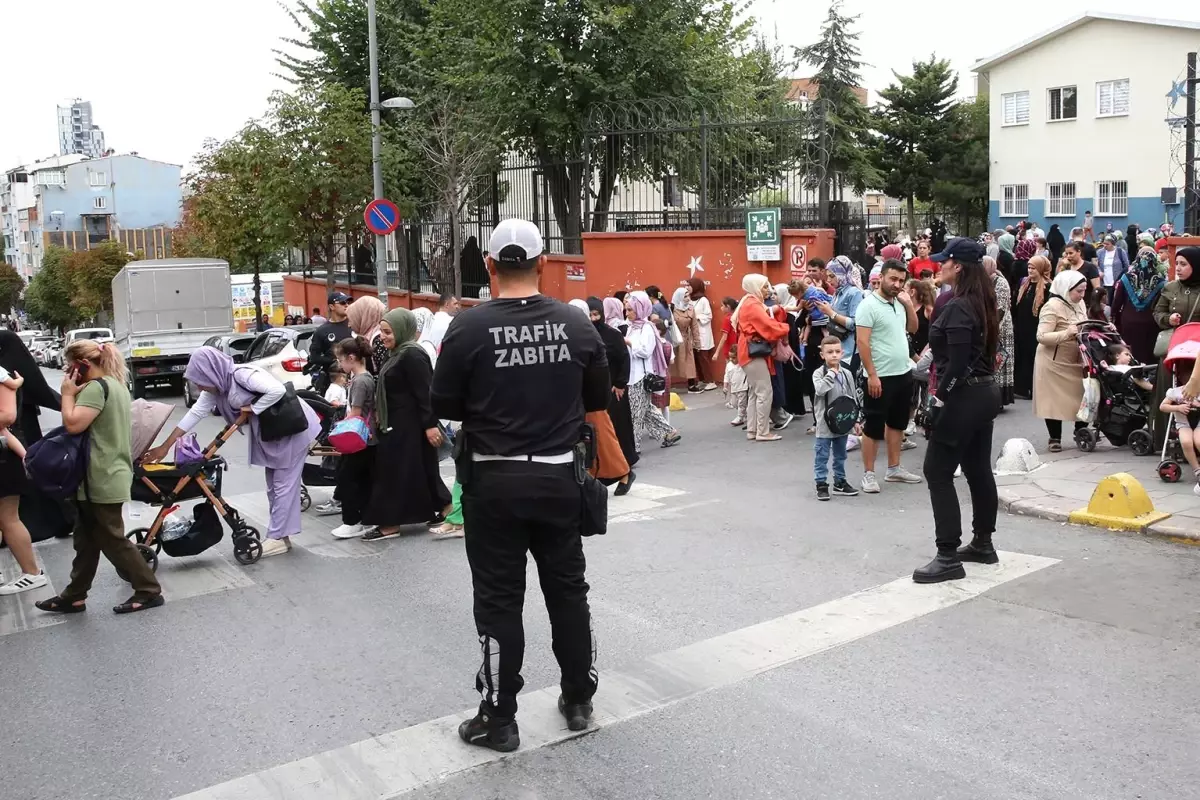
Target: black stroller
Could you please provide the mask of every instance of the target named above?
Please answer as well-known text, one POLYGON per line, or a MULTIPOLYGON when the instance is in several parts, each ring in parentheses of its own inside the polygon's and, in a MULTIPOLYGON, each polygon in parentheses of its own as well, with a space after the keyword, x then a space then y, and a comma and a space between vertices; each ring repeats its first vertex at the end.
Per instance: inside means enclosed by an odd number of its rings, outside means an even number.
POLYGON ((1102 435, 1117 447, 1128 444, 1135 455, 1144 456, 1153 453, 1153 441, 1148 425, 1151 416, 1147 392, 1133 382, 1140 379, 1154 382, 1156 366, 1133 363, 1126 369, 1113 363, 1112 349, 1114 345, 1125 345, 1116 329, 1109 322, 1087 321, 1080 324, 1077 338, 1088 379, 1094 379, 1099 385, 1099 400, 1092 425, 1075 431, 1074 437, 1077 447, 1084 452, 1094 451, 1102 435))
POLYGON ((204 451, 202 460, 187 464, 135 464, 131 495, 133 500, 162 507, 150 527, 134 529, 127 534, 153 570, 157 568, 159 551, 165 551, 170 557, 196 556, 220 542, 223 537, 221 518, 231 527, 235 558, 240 564, 247 565, 257 562, 262 556, 261 534, 221 497, 222 475, 227 466, 225 459, 214 455, 240 427, 235 423, 226 426, 204 451), (161 535, 164 521, 184 501, 202 498, 208 501, 195 506, 193 521, 184 535, 171 539, 163 539, 161 535))
POLYGON ((312 500, 307 487, 331 487, 336 485, 338 452, 330 446, 328 438, 333 426, 345 416, 345 409, 333 405, 324 399, 322 395, 312 390, 297 391, 297 396, 311 407, 320 420, 320 431, 316 440, 309 451, 309 458, 320 458, 320 463, 305 462, 302 470, 301 511, 307 511, 311 508, 312 500))

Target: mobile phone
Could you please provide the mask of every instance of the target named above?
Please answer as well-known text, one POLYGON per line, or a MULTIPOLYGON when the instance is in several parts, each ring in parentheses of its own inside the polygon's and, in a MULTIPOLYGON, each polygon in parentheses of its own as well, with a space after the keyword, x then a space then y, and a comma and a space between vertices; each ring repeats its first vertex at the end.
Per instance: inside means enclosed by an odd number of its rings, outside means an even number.
POLYGON ((88 374, 90 370, 90 365, 86 362, 82 362, 76 364, 72 371, 72 376, 77 386, 86 383, 88 374))

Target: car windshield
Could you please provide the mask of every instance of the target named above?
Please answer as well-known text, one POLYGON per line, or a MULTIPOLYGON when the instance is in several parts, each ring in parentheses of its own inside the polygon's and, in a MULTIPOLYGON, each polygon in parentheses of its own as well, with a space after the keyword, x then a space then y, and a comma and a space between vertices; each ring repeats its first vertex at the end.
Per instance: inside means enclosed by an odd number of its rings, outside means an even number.
POLYGON ((77 331, 74 335, 73 339, 76 340, 88 339, 111 338, 111 334, 108 330, 100 329, 95 330, 89 330, 77 331))
POLYGON ((313 335, 312 331, 299 334, 296 338, 294 344, 301 356, 306 358, 310 349, 313 335))
POLYGON ((259 353, 254 357, 257 359, 265 358, 277 355, 283 351, 291 341, 290 337, 283 335, 275 335, 269 337, 259 353))
POLYGON ((230 351, 238 353, 244 353, 248 351, 254 340, 253 338, 242 338, 240 339, 231 339, 228 344, 230 351))

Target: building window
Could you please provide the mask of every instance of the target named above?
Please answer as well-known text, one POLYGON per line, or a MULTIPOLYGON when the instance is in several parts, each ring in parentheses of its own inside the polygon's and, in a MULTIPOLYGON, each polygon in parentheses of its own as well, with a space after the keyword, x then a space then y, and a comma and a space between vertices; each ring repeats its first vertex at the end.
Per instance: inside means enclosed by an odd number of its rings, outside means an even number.
POLYGON ((46 170, 38 173, 38 184, 48 186, 61 186, 66 184, 65 171, 61 170, 46 170))
POLYGON ((1097 182, 1095 192, 1095 215, 1121 217, 1128 216, 1128 186, 1127 181, 1106 181, 1104 182, 1097 182))
POLYGON ((1007 126, 1014 125, 1024 125, 1030 122, 1029 91, 1002 94, 1003 125, 1007 126))
POLYGON ((89 184, 93 187, 103 187, 107 185, 107 173, 99 171, 89 171, 89 184))
POLYGON ((1046 200, 1046 215, 1060 217, 1074 217, 1076 213, 1076 184, 1073 182, 1051 183, 1047 185, 1046 200))
POLYGON ((1001 216, 1010 216, 1023 217, 1028 215, 1028 185, 1007 185, 1002 187, 1001 216))
POLYGON ((1130 101, 1129 92, 1130 87, 1128 79, 1115 80, 1097 83, 1097 117, 1104 117, 1125 116, 1129 114, 1130 101))
POLYGON ((1077 91, 1075 86, 1048 89, 1048 121, 1060 121, 1073 120, 1077 118, 1077 91))
POLYGON ((107 209, 107 197, 103 196, 98 196, 93 198, 93 205, 94 209, 98 210, 102 210, 107 209))

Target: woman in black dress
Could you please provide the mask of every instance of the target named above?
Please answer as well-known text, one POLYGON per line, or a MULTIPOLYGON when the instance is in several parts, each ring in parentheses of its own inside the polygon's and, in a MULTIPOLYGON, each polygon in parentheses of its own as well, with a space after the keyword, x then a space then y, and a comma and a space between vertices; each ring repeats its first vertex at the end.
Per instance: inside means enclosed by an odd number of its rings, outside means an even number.
POLYGON ((382 526, 362 538, 366 541, 395 537, 403 525, 429 522, 451 506, 451 494, 439 474, 438 449, 444 439, 430 405, 432 364, 424 349, 416 342, 417 326, 415 315, 406 309, 395 309, 386 314, 380 324, 381 339, 389 349, 389 358, 382 366, 376 389, 376 416, 379 435, 371 496, 363 515, 364 523, 382 526))
POLYGON ((628 396, 626 392, 630 373, 630 354, 623 334, 605 321, 606 313, 604 301, 591 296, 587 301, 591 319, 605 346, 612 384, 612 390, 607 411, 610 418, 624 457, 631 468, 636 464, 639 458, 635 445, 632 419, 628 396))
POLYGON ((1026 278, 1021 282, 1014 308, 1013 319, 1014 343, 1014 363, 1013 390, 1016 397, 1027 400, 1032 399, 1034 366, 1037 347, 1037 330, 1041 308, 1048 298, 1052 276, 1052 265, 1046 257, 1036 256, 1028 262, 1026 278))

